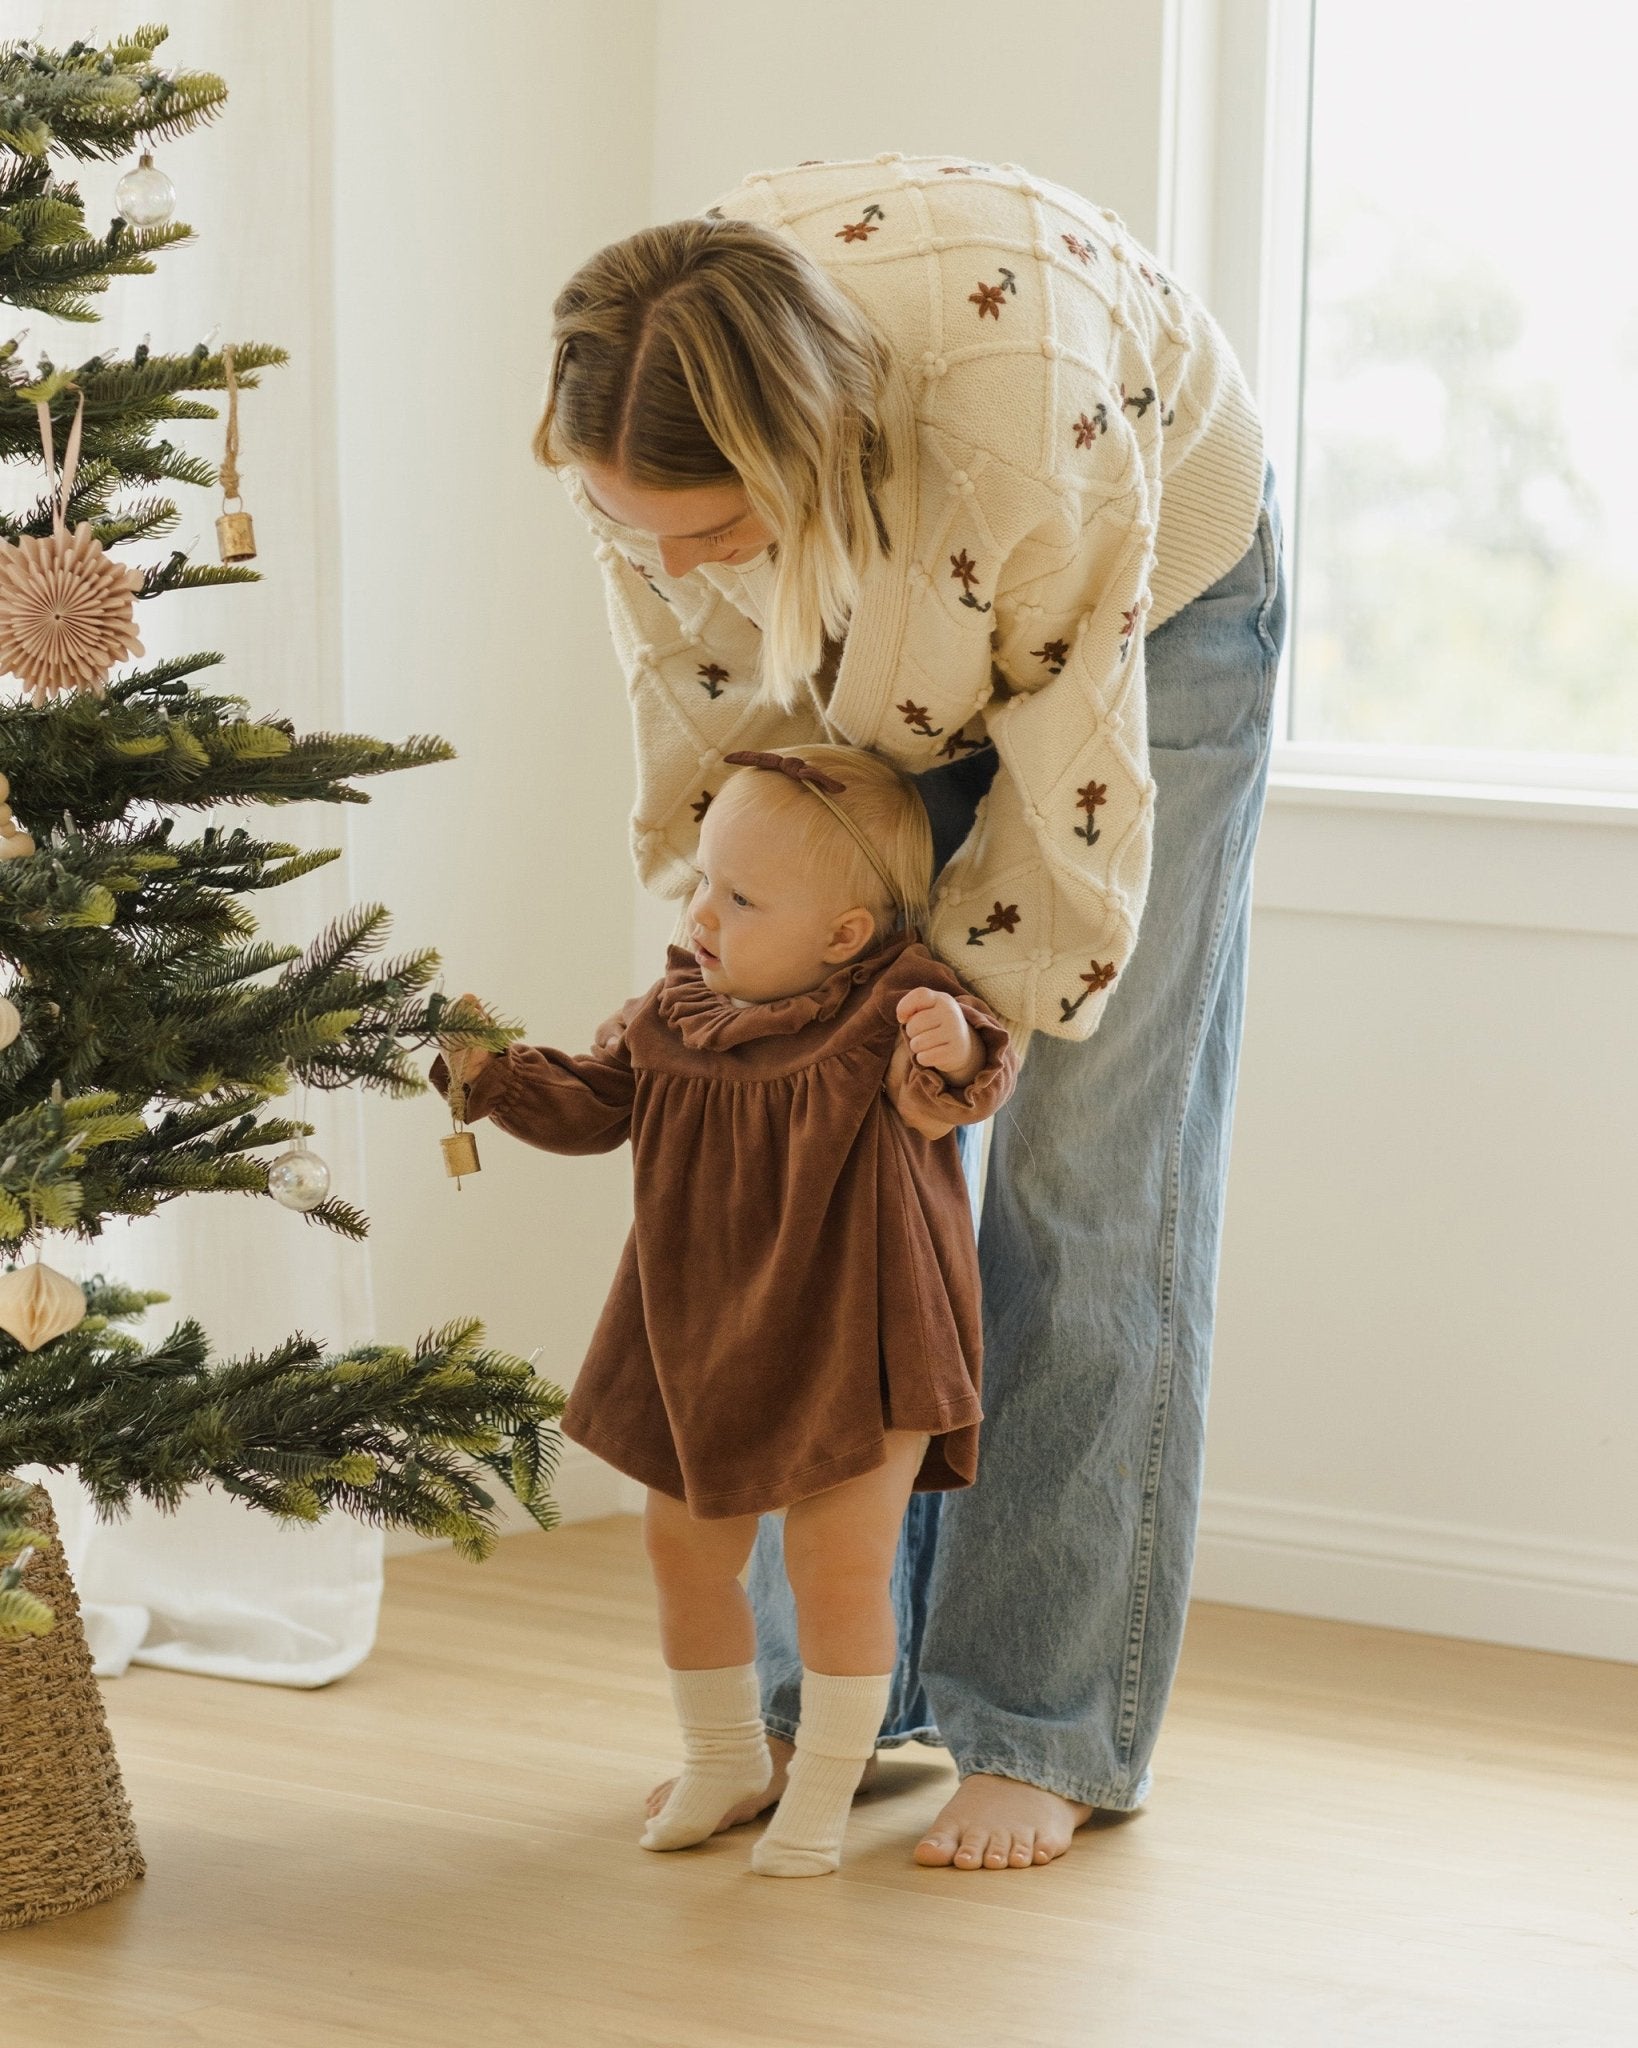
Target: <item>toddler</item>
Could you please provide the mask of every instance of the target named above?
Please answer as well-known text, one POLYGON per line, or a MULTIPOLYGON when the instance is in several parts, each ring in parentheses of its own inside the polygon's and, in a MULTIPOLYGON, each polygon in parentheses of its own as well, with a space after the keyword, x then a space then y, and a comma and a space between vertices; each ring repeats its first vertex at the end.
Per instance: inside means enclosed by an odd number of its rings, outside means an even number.
POLYGON ((694 889, 661 980, 628 1011, 623 1037, 588 1056, 514 1043, 504 1054, 445 1046, 431 1077, 466 1119, 488 1118, 528 1143, 566 1154, 633 1146, 636 1217, 609 1297, 562 1419, 563 1432, 646 1486, 645 1542, 657 1589, 663 1651, 683 1736, 685 1765, 641 1845, 663 1851, 705 1841, 731 1806, 768 1786, 772 1768, 760 1713, 754 1620, 740 1580, 762 1512, 781 1510, 802 1662, 800 1717, 787 1787, 751 1858, 760 1874, 803 1877, 836 1869, 849 1808, 884 1714, 897 1650, 889 1579, 909 1493, 967 1486, 976 1475, 981 1357, 976 1246, 953 1126, 988 1116, 1011 1093, 1017 1061, 1004 1027, 919 940, 933 858, 926 812, 913 784, 886 760, 850 748, 816 745, 725 757, 732 770, 702 818, 694 889))

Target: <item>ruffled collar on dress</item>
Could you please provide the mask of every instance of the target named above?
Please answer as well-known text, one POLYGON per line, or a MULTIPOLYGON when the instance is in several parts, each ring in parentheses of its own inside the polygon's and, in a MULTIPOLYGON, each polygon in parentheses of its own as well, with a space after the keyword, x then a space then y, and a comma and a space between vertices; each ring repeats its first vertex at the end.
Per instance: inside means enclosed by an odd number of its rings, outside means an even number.
POLYGON ((815 988, 792 996, 741 1005, 706 986, 695 956, 688 950, 673 946, 667 948, 667 969, 655 1003, 661 1019, 692 1049, 723 1049, 765 1037, 793 1034, 811 1023, 828 1019, 839 1011, 856 985, 872 979, 920 935, 913 930, 897 933, 862 958, 839 967, 815 988))

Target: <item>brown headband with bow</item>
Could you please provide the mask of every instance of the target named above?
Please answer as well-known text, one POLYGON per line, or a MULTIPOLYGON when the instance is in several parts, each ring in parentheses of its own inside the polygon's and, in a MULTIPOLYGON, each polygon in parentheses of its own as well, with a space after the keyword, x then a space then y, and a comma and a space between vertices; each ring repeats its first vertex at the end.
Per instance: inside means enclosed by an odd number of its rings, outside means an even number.
POLYGON ((848 785, 797 756, 764 751, 747 751, 733 752, 723 757, 725 765, 739 765, 777 772, 811 791, 835 816, 854 839, 887 889, 890 898, 908 922, 910 911, 897 885, 877 851, 857 823, 834 799, 848 785))

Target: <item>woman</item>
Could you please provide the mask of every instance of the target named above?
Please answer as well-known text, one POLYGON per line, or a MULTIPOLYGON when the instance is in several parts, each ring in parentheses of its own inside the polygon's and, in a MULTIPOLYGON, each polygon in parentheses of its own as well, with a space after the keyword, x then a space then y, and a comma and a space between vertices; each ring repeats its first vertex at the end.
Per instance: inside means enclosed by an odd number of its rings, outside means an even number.
MULTIPOLYGON (((1196 1521, 1221 1207, 1242 1009, 1251 858, 1265 784, 1273 687, 1286 616, 1278 515, 1259 422, 1232 350, 1206 311, 1134 242, 1116 215, 1008 165, 893 156, 755 174, 703 216, 644 231, 593 256, 559 295, 547 406, 534 442, 598 537, 613 633, 633 702, 639 769, 633 852, 647 887, 686 897, 699 824, 726 753, 830 739, 881 749, 917 775, 934 827, 939 876, 927 940, 1029 1045, 1013 1100, 996 1120, 982 1214, 986 1411, 978 1484, 911 1503, 895 1571, 901 1658, 880 1741, 939 1740, 953 1752, 961 1785, 915 1853, 922 1863, 1005 1870, 1053 1860, 1092 1812, 1141 1805, 1180 1642, 1196 1521)), ((776 1799, 794 1733, 801 1663, 775 1518, 765 1518, 750 1572, 776 1799)))

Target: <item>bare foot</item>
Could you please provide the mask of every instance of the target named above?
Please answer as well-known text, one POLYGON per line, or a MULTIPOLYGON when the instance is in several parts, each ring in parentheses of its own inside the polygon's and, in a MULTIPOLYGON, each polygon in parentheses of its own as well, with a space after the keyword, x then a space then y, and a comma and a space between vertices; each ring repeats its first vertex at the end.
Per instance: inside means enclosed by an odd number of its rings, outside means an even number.
POLYGON ((1068 1851, 1074 1831, 1091 1817, 1093 1808, 1030 1784, 994 1775, 977 1773, 965 1778, 913 1852, 916 1863, 926 1866, 951 1866, 965 1870, 1019 1868, 1048 1863, 1068 1851))
MULTIPOLYGON (((773 1767, 771 1779, 764 1790, 743 1800, 729 1810, 713 1832, 722 1832, 748 1821, 778 1802, 784 1790, 793 1746, 782 1738, 770 1734, 768 1741, 773 1767)), ((659 1812, 676 1780, 672 1778, 653 1788, 647 1798, 646 1811, 650 1818, 659 1812)), ((859 1793, 869 1789, 879 1774, 879 1759, 874 1755, 866 1765, 858 1787, 859 1793)))

